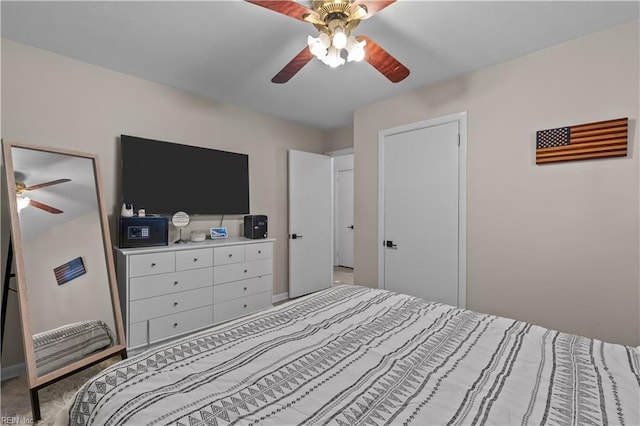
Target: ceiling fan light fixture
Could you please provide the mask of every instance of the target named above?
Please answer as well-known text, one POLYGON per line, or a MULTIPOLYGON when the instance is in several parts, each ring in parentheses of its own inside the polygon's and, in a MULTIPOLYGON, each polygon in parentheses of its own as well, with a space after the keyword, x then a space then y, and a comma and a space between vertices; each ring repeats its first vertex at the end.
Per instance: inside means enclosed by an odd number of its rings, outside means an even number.
POLYGON ((361 21, 368 19, 395 2, 397 0, 312 0, 302 4, 295 0, 272 1, 266 0, 244 0, 279 13, 312 24, 318 31, 318 37, 308 36, 307 46, 300 52, 271 79, 273 83, 282 84, 287 82, 315 57, 327 65, 336 68, 342 65, 348 60, 349 62, 365 60, 392 83, 397 83, 405 79, 410 73, 409 69, 367 36, 363 35, 356 37, 351 35, 361 21), (346 50, 346 54, 342 54, 342 49, 346 50))
POLYGON ((333 68, 337 68, 345 63, 345 59, 340 56, 340 50, 332 46, 328 49, 326 58, 323 61, 324 63, 333 68))
POLYGON ((18 212, 25 208, 29 205, 31 201, 29 197, 21 195, 20 195, 18 196, 17 197, 17 206, 18 212))
POLYGON ((308 36, 308 46, 311 53, 315 56, 320 59, 327 56, 327 49, 322 42, 319 37, 317 38, 312 36, 308 36))
POLYGON ((333 30, 333 34, 332 43, 333 47, 339 50, 345 48, 347 45, 347 35, 342 25, 337 25, 333 30))
POLYGON ((330 36, 326 33, 324 32, 320 32, 318 38, 317 38, 322 45, 325 49, 328 49, 331 44, 331 40, 330 36))
POLYGON ((346 49, 348 53, 347 61, 349 62, 356 61, 360 61, 364 59, 365 53, 364 47, 366 46, 366 40, 358 41, 354 35, 349 35, 347 42, 346 49))

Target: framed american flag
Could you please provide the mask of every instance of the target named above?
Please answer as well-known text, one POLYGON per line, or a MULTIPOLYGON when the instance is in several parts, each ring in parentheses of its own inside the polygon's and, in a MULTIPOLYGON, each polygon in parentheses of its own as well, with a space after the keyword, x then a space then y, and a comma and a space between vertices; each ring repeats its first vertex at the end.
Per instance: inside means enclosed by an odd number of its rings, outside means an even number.
POLYGON ((541 164, 568 161, 615 157, 623 157, 627 155, 628 123, 628 118, 617 119, 572 126, 538 131, 536 135, 536 164, 541 164))

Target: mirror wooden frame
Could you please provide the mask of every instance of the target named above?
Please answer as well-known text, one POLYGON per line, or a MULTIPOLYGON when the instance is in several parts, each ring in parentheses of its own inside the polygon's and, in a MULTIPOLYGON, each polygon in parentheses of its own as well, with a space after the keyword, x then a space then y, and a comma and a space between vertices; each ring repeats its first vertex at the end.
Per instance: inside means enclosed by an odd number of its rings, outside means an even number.
POLYGON ((101 175, 97 155, 76 151, 18 143, 2 141, 11 223, 11 240, 13 244, 13 254, 15 262, 15 276, 17 283, 18 305, 21 324, 25 362, 26 367, 34 421, 41 418, 38 395, 38 390, 46 386, 114 356, 119 355, 124 360, 127 356, 124 331, 119 301, 110 235, 103 193, 101 175), (20 148, 84 158, 92 160, 96 190, 96 195, 103 239, 103 244, 115 326, 116 344, 93 353, 80 360, 76 361, 40 376, 37 374, 35 354, 32 336, 28 305, 22 242, 15 189, 15 181, 12 148, 20 148))

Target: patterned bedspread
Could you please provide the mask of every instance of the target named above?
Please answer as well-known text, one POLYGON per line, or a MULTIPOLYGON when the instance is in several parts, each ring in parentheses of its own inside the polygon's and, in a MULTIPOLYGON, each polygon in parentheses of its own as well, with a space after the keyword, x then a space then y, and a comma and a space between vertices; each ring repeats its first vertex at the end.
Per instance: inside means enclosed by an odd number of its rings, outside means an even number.
POLYGON ((640 425, 640 354, 633 348, 557 332, 522 322, 474 312, 390 292, 354 286, 338 286, 214 328, 127 359, 103 371, 80 389, 70 410, 70 424, 76 425, 197 425, 258 424, 277 425, 354 424, 457 425, 476 424, 509 425, 543 424, 568 425, 640 425))

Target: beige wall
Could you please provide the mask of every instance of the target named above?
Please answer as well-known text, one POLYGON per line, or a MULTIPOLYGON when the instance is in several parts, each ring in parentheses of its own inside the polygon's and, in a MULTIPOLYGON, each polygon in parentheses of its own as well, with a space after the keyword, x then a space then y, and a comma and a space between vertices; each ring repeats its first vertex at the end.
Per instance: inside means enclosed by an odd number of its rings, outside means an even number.
MULTIPOLYGON (((120 133, 250 154, 250 204, 252 213, 269 215, 269 236, 277 239, 275 248, 274 295, 288 291, 287 210, 286 150, 295 149, 321 153, 325 151, 322 131, 243 109, 229 104, 218 103, 181 91, 2 39, 2 137, 6 140, 96 153, 99 157, 113 240, 115 220, 120 210, 120 174, 118 141, 120 133)), ((7 323, 13 324, 5 337, 7 349, 3 354, 3 367, 22 361, 21 342, 15 340, 18 321, 12 295, 7 323)), ((192 229, 206 229, 219 224, 220 217, 210 217, 209 220, 193 220, 185 235, 192 229)), ((241 216, 227 217, 223 220, 231 235, 239 235, 241 216)), ((3 212, 2 227, 2 266, 4 274, 8 222, 3 212)), ((2 209, 6 210, 5 197, 2 209)))
POLYGON ((325 132, 324 139, 325 152, 329 152, 336 151, 349 148, 353 148, 353 125, 349 125, 342 127, 338 128, 329 130, 325 132))
POLYGON ((529 321, 548 327, 610 341, 634 345, 640 344, 639 243, 639 168, 638 164, 639 72, 639 26, 638 21, 579 39, 427 88, 359 109, 354 113, 355 191, 355 281, 359 284, 377 286, 377 163, 378 131, 396 126, 463 111, 468 111, 467 308, 529 321), (535 131, 610 119, 629 116, 630 122, 629 156, 625 158, 586 161, 540 166, 535 165, 535 131))

